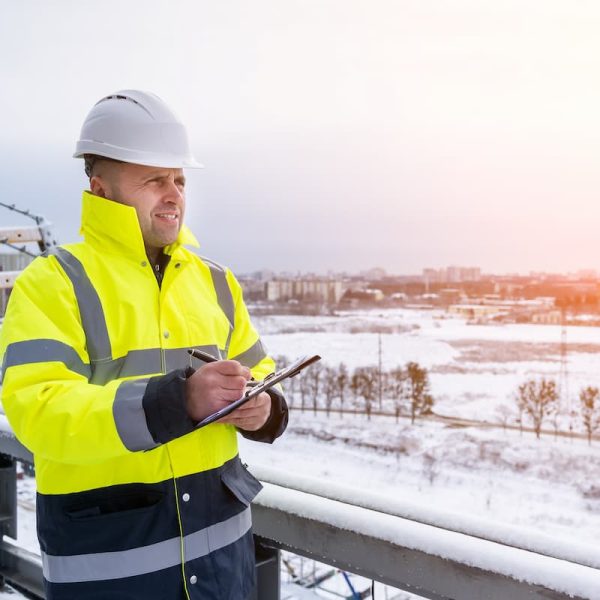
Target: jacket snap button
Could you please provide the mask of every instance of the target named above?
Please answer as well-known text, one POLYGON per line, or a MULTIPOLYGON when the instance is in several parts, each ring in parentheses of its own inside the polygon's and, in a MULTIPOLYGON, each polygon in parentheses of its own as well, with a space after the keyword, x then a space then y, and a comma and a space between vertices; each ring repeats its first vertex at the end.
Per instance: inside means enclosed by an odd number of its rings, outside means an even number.
POLYGON ((141 264, 142 267, 146 267, 147 266, 147 262, 146 261, 142 261, 141 264))
POLYGON ((180 268, 181 264, 182 263, 176 263, 175 266, 175 268, 180 268))
POLYGON ((165 330, 163 334, 164 338, 169 338, 169 331, 167 331, 165 330))
POLYGON ((190 499, 190 494, 186 493, 185 492, 182 496, 182 498, 184 502, 188 502, 190 499))
POLYGON ((192 584, 196 584, 197 582, 197 576, 193 575, 190 578, 190 583, 192 584))

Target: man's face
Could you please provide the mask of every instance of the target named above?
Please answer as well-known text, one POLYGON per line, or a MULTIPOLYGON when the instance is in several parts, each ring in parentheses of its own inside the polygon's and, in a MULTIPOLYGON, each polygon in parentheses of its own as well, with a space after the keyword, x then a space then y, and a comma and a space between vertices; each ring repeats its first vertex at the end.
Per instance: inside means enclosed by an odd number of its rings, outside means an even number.
POLYGON ((100 183, 99 193, 92 187, 92 191, 97 194, 126 205, 135 207, 147 253, 155 253, 160 249, 176 241, 180 229, 182 225, 185 209, 185 179, 182 169, 174 168, 151 167, 127 163, 112 163, 103 161, 96 184, 100 183))

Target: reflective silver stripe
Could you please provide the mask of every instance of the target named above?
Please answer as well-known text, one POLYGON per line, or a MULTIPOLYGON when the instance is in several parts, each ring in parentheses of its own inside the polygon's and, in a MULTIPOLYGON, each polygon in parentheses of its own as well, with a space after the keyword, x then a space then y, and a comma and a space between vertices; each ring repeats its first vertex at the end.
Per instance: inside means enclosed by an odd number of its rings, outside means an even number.
POLYGON ((141 379, 122 382, 117 390, 113 404, 113 415, 118 434, 126 448, 131 451, 149 450, 158 446, 148 429, 142 401, 149 378, 141 379))
POLYGON ((129 351, 127 355, 119 358, 94 364, 94 369, 90 381, 92 383, 103 385, 114 379, 161 373, 161 352, 159 348, 155 349, 133 350, 129 351))
POLYGON ((185 560, 188 561, 207 555, 234 542, 243 536, 251 528, 251 510, 248 506, 245 510, 223 522, 212 525, 204 529, 184 537, 184 550, 185 560))
MULTIPOLYGON (((84 363, 73 348, 59 341, 50 339, 34 339, 10 344, 5 353, 3 363, 3 371, 12 366, 45 362, 63 362, 68 369, 84 376, 92 383, 102 385, 116 379, 161 373, 161 348, 138 350, 131 350, 125 356, 95 364, 92 372, 89 364, 84 363)), ((201 360, 190 357, 186 347, 182 348, 163 350, 166 361, 167 371, 182 368, 189 366, 198 367, 204 364, 201 360)), ((193 346, 217 358, 221 357, 217 345, 193 346)))
POLYGON ((102 306, 98 295, 90 281, 81 262, 73 255, 63 248, 57 247, 51 251, 72 283, 76 297, 83 326, 86 336, 87 348, 91 363, 112 358, 110 340, 102 306))
POLYGON ((231 338, 235 324, 235 308, 231 291, 226 278, 226 272, 223 267, 206 258, 202 257, 202 259, 208 266, 210 270, 217 297, 218 304, 225 314, 230 324, 230 329, 223 353, 224 357, 227 358, 231 338))
POLYGON ((91 374, 90 366, 82 361, 78 354, 73 348, 62 342, 50 339, 34 339, 12 343, 8 346, 5 353, 3 368, 3 373, 8 368, 13 366, 45 362, 62 362, 68 369, 85 377, 89 378, 91 374))
POLYGON ((261 360, 267 356, 266 349, 259 338, 250 348, 231 359, 239 362, 243 365, 251 368, 257 365, 261 360))
MULTIPOLYGON (((69 556, 54 556, 42 552, 43 575, 46 580, 53 583, 69 583, 108 580, 146 574, 181 564, 181 539, 178 537, 135 549, 121 551, 69 556)), ((226 520, 184 537, 185 560, 189 561, 201 557, 235 542, 248 532, 251 526, 251 513, 249 507, 240 513, 226 520)))
MULTIPOLYGON (((115 379, 162 373, 161 348, 154 349, 130 350, 126 356, 96 364, 90 380, 94 384, 102 385, 115 379)), ((192 358, 186 348, 167 349, 163 350, 167 372, 189 366, 196 367, 202 366, 204 363, 198 359, 192 358)), ((214 345, 193 346, 208 353, 217 358, 220 356, 218 347, 214 345)))
MULTIPOLYGON (((186 348, 181 348, 179 349, 168 349, 164 351, 165 357, 166 371, 168 372, 175 369, 184 368, 188 366, 199 367, 205 364, 204 362, 198 359, 191 357, 186 348)), ((216 358, 220 358, 219 350, 216 345, 207 345, 203 346, 194 346, 192 347, 207 353, 216 358)))

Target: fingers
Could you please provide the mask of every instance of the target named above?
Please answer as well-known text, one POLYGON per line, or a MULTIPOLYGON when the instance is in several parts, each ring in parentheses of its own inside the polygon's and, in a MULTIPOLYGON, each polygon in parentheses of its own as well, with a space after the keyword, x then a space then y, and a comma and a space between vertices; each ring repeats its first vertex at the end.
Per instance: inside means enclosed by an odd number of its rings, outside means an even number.
POLYGON ((223 376, 238 376, 243 377, 247 382, 251 377, 250 369, 242 365, 237 361, 229 360, 222 360, 216 362, 207 364, 202 367, 204 369, 210 367, 223 376))
POLYGON ((253 398, 242 405, 235 411, 239 411, 241 414, 248 413, 263 409, 267 404, 270 408, 271 398, 266 392, 262 392, 258 397, 253 398))
POLYGON ((218 422, 228 423, 247 431, 255 431, 261 428, 267 421, 270 415, 271 407, 271 398, 265 391, 263 393, 242 405, 229 415, 218 422))
POLYGON ((196 420, 200 420, 231 402, 235 401, 242 397, 247 383, 251 376, 248 368, 243 366, 238 361, 217 361, 203 366, 193 373, 186 381, 186 407, 189 415, 196 420))

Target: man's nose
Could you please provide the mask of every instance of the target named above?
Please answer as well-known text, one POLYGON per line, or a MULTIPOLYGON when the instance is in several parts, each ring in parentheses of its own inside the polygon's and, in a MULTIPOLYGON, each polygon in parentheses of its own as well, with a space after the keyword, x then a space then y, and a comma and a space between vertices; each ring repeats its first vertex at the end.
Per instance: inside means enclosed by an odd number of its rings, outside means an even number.
POLYGON ((165 184, 165 193, 163 197, 163 201, 167 202, 171 201, 172 202, 180 203, 184 198, 184 192, 182 188, 173 180, 168 180, 165 184))

